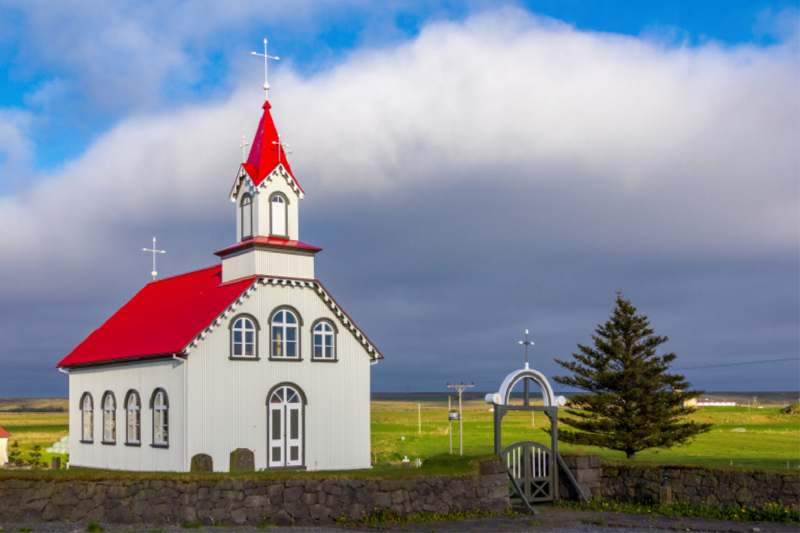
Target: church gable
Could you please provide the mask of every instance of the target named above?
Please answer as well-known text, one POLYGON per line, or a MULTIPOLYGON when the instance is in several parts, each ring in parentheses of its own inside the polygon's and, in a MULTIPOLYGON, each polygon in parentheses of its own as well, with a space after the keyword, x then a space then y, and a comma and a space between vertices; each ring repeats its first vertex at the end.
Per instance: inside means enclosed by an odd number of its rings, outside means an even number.
MULTIPOLYGON (((278 308, 284 307, 291 311, 297 321, 300 334, 306 337, 313 335, 312 326, 324 319, 331 324, 339 335, 349 335, 372 361, 385 358, 364 333, 353 321, 318 280, 303 280, 273 277, 262 277, 255 281, 234 301, 188 343, 181 352, 187 356, 200 347, 212 333, 216 336, 222 335, 228 340, 239 316, 251 316, 253 324, 259 338, 259 352, 270 351, 270 321, 278 308), (275 291, 274 298, 266 298, 265 291, 275 291)), ((300 359, 314 359, 309 350, 313 349, 313 339, 308 338, 305 343, 299 338, 301 352, 309 352, 299 354, 300 359)), ((274 358, 274 354, 266 356, 259 353, 259 358, 274 358)), ((246 332, 246 324, 242 324, 242 332, 246 332)), ((320 328, 321 335, 325 328, 320 328)), ((222 346, 221 342, 214 346, 222 346)))

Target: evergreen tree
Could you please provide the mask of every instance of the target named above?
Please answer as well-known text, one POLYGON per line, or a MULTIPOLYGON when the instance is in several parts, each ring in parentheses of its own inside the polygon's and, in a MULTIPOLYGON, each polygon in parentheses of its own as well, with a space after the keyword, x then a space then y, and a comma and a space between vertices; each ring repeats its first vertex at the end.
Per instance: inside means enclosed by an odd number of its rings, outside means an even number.
POLYGON ((653 448, 668 448, 686 443, 696 435, 710 431, 711 425, 686 421, 684 417, 697 409, 684 407, 684 402, 701 395, 705 391, 689 391, 691 384, 681 375, 668 373, 669 365, 678 357, 673 353, 658 356, 655 349, 669 338, 654 335, 646 316, 637 315, 637 311, 619 290, 616 296, 616 306, 609 320, 603 325, 599 325, 592 336, 594 347, 578 345, 579 353, 572 354, 574 361, 555 361, 573 375, 553 378, 559 384, 587 391, 571 398, 567 411, 572 417, 559 419, 561 423, 581 431, 559 431, 558 440, 572 444, 591 445, 625 452, 628 459, 634 459, 637 451, 653 448))

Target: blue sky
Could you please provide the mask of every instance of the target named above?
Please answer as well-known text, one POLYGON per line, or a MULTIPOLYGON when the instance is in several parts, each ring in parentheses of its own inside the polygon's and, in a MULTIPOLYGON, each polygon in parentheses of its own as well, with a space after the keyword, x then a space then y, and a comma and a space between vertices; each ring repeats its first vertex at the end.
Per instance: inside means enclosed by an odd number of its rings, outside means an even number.
MULTIPOLYGON (((309 194, 300 211, 303 240, 323 247, 317 274, 388 357, 374 372, 375 390, 438 390, 436 383, 499 374, 518 361, 514 346, 520 331, 531 329, 546 374, 558 372, 551 359, 567 357, 610 312, 615 290, 621 288, 670 341, 683 367, 793 357, 800 351, 798 237, 798 2, 762 2, 430 2, 351 2, 232 2, 0 3, 0 153, 1 293, 0 396, 64 396, 67 382, 52 366, 146 282, 147 262, 138 252, 155 233, 169 250, 162 272, 172 274, 214 263, 212 252, 230 243, 233 219, 225 193, 236 166, 242 132, 250 138, 258 120, 262 64, 250 55, 265 36, 281 62, 271 66, 271 97, 279 127, 296 150, 291 164, 309 194), (42 320, 50 326, 48 336, 35 333, 42 320)), ((691 371, 689 380, 708 390, 798 390, 798 362, 789 362, 691 371)))

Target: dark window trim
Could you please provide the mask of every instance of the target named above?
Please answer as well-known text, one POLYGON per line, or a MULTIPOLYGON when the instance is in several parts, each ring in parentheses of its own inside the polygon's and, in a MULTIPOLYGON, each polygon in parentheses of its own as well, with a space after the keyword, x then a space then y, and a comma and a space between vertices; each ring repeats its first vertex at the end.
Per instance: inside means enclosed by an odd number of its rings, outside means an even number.
POLYGON ((151 447, 165 448, 169 448, 169 438, 171 422, 169 420, 169 412, 170 408, 168 395, 164 388, 158 387, 153 392, 150 399, 151 419, 151 425, 152 433, 151 438, 152 440, 151 447), (165 443, 155 443, 155 437, 156 432, 155 427, 155 409, 154 402, 156 397, 159 392, 163 393, 164 397, 167 416, 167 439, 165 443))
POLYGON ((134 447, 141 447, 141 442, 134 443, 132 442, 125 442, 124 444, 125 446, 134 447))
POLYGON ((229 336, 230 340, 229 347, 229 360, 260 360, 259 349, 260 325, 258 320, 252 315, 248 313, 239 313, 233 317, 229 322, 229 336), (255 330, 255 357, 247 356, 233 356, 233 339, 234 325, 239 318, 245 318, 249 320, 253 323, 255 330))
POLYGON ((304 324, 302 316, 297 309, 290 305, 283 304, 274 308, 270 313, 268 321, 269 326, 268 331, 269 336, 268 359, 271 361, 297 361, 299 362, 303 360, 302 353, 303 344, 302 341, 302 333, 304 324), (273 348, 273 321, 274 317, 278 312, 287 310, 293 313, 297 321, 297 357, 274 357, 272 352, 273 348))
POLYGON ((289 214, 289 206, 290 204, 289 199, 284 193, 279 191, 275 191, 270 195, 268 199, 269 205, 269 218, 270 216, 269 224, 270 236, 274 236, 288 238, 289 234, 288 222, 289 214), (285 203, 284 212, 285 210, 285 234, 278 234, 273 231, 273 219, 272 210, 273 198, 277 196, 282 197, 285 203))
POLYGON ((283 357, 273 357, 271 355, 268 359, 269 361, 284 362, 301 362, 305 359, 301 358, 283 357))
POLYGON ((241 241, 253 237, 253 211, 254 201, 253 197, 249 192, 245 192, 242 196, 240 201, 241 219, 241 241), (250 211, 250 224, 249 233, 245 234, 244 219, 245 212, 244 209, 245 206, 244 201, 248 198, 250 201, 247 205, 250 211))
POLYGON ((93 437, 94 432, 95 420, 94 414, 95 414, 93 397, 90 392, 86 391, 81 396, 79 406, 81 414, 81 438, 80 442, 89 444, 94 442, 93 437), (85 423, 83 406, 86 396, 90 399, 91 406, 92 420, 91 435, 91 439, 89 440, 84 439, 84 431, 85 423))
POLYGON ((109 390, 108 390, 103 393, 101 405, 102 421, 101 435, 102 433, 101 444, 115 445, 117 441, 116 437, 117 431, 117 408, 118 408, 114 392, 109 390), (105 440, 105 404, 106 400, 109 396, 111 397, 113 406, 113 431, 115 436, 113 440, 105 440))
POLYGON ((327 318, 319 318, 313 322, 310 328, 311 342, 311 353, 310 360, 313 362, 338 362, 338 329, 335 323, 331 320, 327 318), (331 326, 333 330, 333 358, 315 357, 314 329, 321 323, 325 323, 331 326))
POLYGON ((141 433, 142 409, 143 411, 142 402, 142 398, 137 389, 129 389, 124 399, 125 421, 125 445, 134 446, 141 446, 141 433), (139 425, 139 441, 133 442, 128 440, 128 423, 129 419, 128 414, 128 403, 132 394, 135 394, 138 399, 139 425))
POLYGON ((116 441, 107 441, 103 440, 102 442, 101 440, 101 444, 105 445, 114 446, 116 445, 116 441))

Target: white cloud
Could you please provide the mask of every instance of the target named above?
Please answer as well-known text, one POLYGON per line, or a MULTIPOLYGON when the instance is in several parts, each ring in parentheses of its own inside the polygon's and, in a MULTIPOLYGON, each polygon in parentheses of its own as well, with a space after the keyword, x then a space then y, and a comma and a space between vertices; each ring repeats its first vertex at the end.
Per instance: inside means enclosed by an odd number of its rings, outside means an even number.
MULTIPOLYGON (((538 193, 570 198, 572 212, 552 201, 531 219, 520 213, 521 228, 550 217, 559 229, 549 237, 573 247, 647 247, 648 238, 676 253, 739 253, 796 247, 798 238, 798 65, 795 42, 763 49, 751 46, 725 47, 712 42, 698 47, 668 47, 645 39, 587 32, 510 9, 469 18, 465 23, 438 23, 427 26, 416 39, 398 46, 360 51, 329 71, 303 79, 284 66, 272 77, 274 114, 285 139, 294 147, 293 168, 308 194, 338 201, 314 204, 332 218, 340 215, 347 196, 392 203, 421 194, 444 194, 454 189, 488 195, 538 193)), ((9 286, 28 287, 53 257, 77 267, 90 261, 85 251, 110 246, 123 228, 193 223, 219 214, 238 162, 237 143, 243 131, 250 138, 259 119, 258 90, 250 87, 236 91, 227 101, 192 105, 162 114, 127 118, 96 140, 82 156, 18 195, 0 199, 0 248, 9 286)), ((514 237, 520 228, 493 226, 487 233, 514 237)), ((93 266, 99 274, 113 258, 93 266)), ((140 46, 132 29, 131 46, 140 46)))

